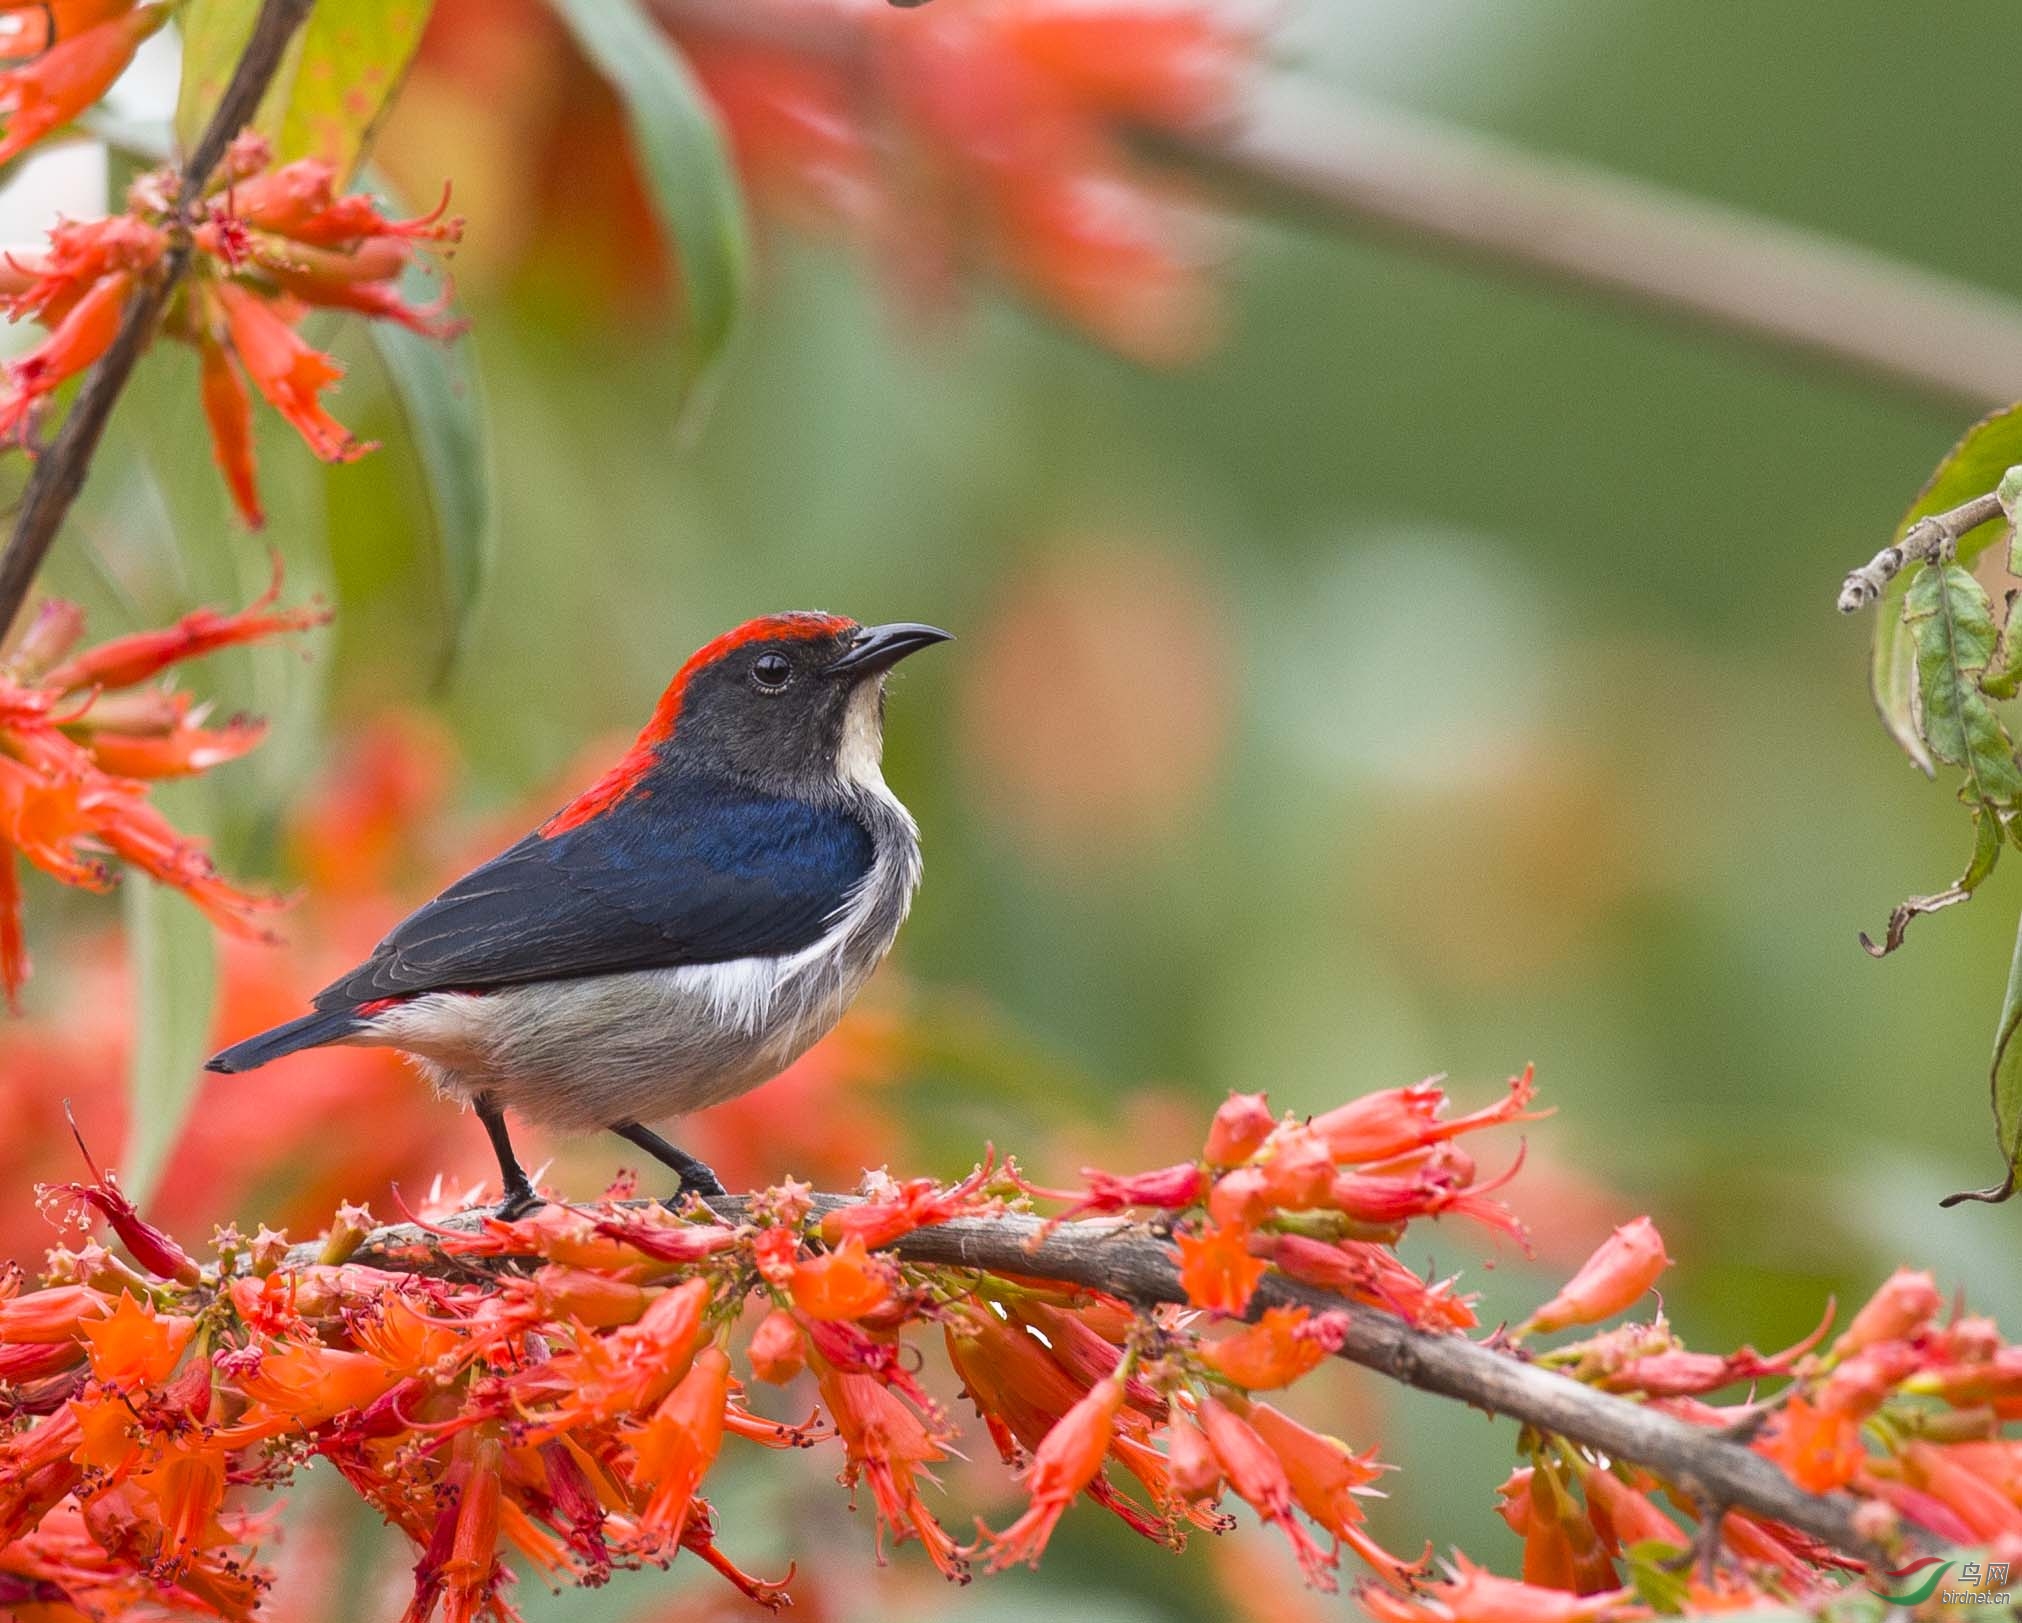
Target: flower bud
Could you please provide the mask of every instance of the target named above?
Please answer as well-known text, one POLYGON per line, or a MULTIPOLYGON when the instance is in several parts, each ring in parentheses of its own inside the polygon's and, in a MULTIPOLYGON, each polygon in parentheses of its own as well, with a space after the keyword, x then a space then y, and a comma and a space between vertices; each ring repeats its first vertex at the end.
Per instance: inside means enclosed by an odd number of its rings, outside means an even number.
POLYGON ((1942 1307, 1942 1298, 1930 1272, 1899 1269, 1877 1290, 1834 1344, 1834 1353, 1842 1358, 1883 1341, 1904 1340, 1915 1334, 1933 1319, 1942 1307))
POLYGON ((799 1328, 791 1315, 782 1310, 774 1310, 762 1321, 752 1336, 746 1352, 754 1378, 776 1385, 785 1385, 805 1368, 805 1348, 799 1328))
POLYGON ((1619 1228, 1600 1246, 1561 1291, 1535 1313, 1523 1328, 1532 1331, 1548 1332, 1576 1325, 1597 1323, 1627 1308, 1648 1290, 1669 1264, 1661 1235, 1647 1215, 1619 1228))
POLYGON ((1264 1093, 1231 1093, 1215 1112, 1204 1150, 1205 1157, 1210 1164, 1223 1167, 1234 1166, 1248 1159, 1265 1140, 1275 1124, 1264 1093))
POLYGON ((1204 1435, 1196 1425, 1176 1417, 1167 1432, 1167 1457, 1171 1484, 1176 1494, 1183 1500, 1209 1499, 1218 1495, 1222 1480, 1220 1467, 1204 1435))

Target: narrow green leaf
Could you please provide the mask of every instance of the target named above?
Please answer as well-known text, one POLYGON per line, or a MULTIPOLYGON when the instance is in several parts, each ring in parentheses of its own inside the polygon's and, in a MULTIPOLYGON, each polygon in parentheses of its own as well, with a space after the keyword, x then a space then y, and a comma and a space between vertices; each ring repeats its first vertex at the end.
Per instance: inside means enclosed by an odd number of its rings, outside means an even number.
MULTIPOLYGON (((469 335, 447 343, 427 338, 386 320, 367 325, 420 468, 432 518, 447 629, 438 679, 448 674, 461 654, 494 563, 496 543, 491 469, 484 403, 469 335)), ((411 263, 403 274, 402 295, 412 304, 427 305, 439 291, 420 265, 411 263)), ((373 175, 371 188, 384 194, 388 189, 373 175)))
MULTIPOLYGON (((1899 542, 1915 522, 1933 513, 1942 512, 1996 488, 2007 469, 2022 463, 2022 402, 1989 415, 1966 432, 1939 465, 1893 533, 1899 542)), ((1916 726, 1911 641, 1899 615, 1910 580, 1901 574, 1890 585, 1878 607, 1870 670, 1871 691, 1883 724, 1920 770, 1933 777, 1936 769, 1916 726)), ((1960 538, 1958 558, 1965 565, 2001 536, 2003 526, 1990 521, 1960 538)))
POLYGON ((706 398, 706 381, 729 340, 745 296, 749 254, 742 194, 717 118, 685 60, 636 0, 551 0, 591 62, 614 88, 624 105, 633 146, 668 243, 677 256, 685 305, 686 395, 706 398))
POLYGON ((1626 1581, 1642 1602, 1659 1614, 1681 1614, 1687 1609, 1690 1597, 1689 1570, 1680 1570, 1676 1562, 1688 1553, 1679 1546, 1659 1540, 1646 1539, 1628 1546, 1624 1551, 1626 1581))
POLYGON ((1963 1201, 2002 1202, 2014 1194, 2022 1167, 2022 1044, 2016 1041, 2018 1029, 2022 1029, 2022 925, 2018 925, 2018 935, 1997 1030, 1990 1072, 1990 1091, 1998 1149, 2006 1166, 2003 1180, 1998 1184, 1978 1191, 1961 1191, 1946 1198, 1941 1204, 1950 1206, 1963 1201))
POLYGON ((144 1199, 163 1167, 193 1100, 211 1032, 217 985, 216 954, 211 925, 195 907, 136 872, 123 879, 126 922, 136 986, 136 1023, 129 1092, 132 1122, 119 1170, 124 1184, 136 1199, 144 1199))
POLYGON ((1864 930, 1860 935, 1861 946, 1874 958, 1886 957, 1902 945, 1909 924, 1916 918, 1969 900, 1980 884, 1991 874, 2001 853, 2006 831, 2001 813, 1984 805, 1974 808, 1975 844, 1967 866, 1953 886, 1931 895, 1909 897, 1892 911, 1882 944, 1877 945, 1864 930))
POLYGON ((1955 563, 1920 568, 1904 599, 1903 615, 1915 644, 1921 735, 1938 759, 1966 768, 1969 797, 1981 804, 2012 807, 2022 795, 2022 769, 2017 768, 2012 741, 1978 684, 1995 652, 1997 634, 1987 593, 1966 569, 1955 563))
POLYGON ((189 0, 179 17, 182 40, 182 70, 173 127, 177 142, 185 149, 195 145, 225 89, 249 39, 262 0, 189 0))
POLYGON ((330 161, 347 180, 368 147, 416 52, 434 0, 318 0, 262 107, 258 125, 273 137, 278 161, 312 157, 330 161))

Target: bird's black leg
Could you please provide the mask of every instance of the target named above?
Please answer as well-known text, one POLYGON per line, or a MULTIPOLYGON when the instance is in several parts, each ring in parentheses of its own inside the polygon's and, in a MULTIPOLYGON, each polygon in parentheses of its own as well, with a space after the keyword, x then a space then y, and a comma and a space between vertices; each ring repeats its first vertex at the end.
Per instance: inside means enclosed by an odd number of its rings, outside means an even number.
POLYGON ((614 1124, 611 1130, 678 1174, 681 1181, 675 1198, 691 1194, 707 1197, 724 1196, 726 1191, 715 1173, 706 1164, 673 1145, 660 1135, 639 1123, 628 1121, 614 1124))
POLYGON ((472 1103, 486 1130, 499 1163, 502 1177, 503 1198, 497 1209, 497 1216, 506 1221, 514 1221, 543 1204, 518 1160, 510 1141, 502 1109, 492 1094, 481 1092, 474 1096, 472 1103))

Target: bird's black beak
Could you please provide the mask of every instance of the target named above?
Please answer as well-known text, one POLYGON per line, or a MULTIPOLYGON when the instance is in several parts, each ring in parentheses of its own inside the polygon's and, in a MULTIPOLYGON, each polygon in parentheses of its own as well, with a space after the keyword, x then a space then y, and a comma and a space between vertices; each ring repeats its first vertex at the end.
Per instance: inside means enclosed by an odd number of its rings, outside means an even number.
POLYGON ((859 677, 882 672, 910 654, 937 643, 952 640, 952 634, 932 626, 916 623, 903 622, 861 628, 846 651, 825 668, 828 674, 844 674, 859 677))

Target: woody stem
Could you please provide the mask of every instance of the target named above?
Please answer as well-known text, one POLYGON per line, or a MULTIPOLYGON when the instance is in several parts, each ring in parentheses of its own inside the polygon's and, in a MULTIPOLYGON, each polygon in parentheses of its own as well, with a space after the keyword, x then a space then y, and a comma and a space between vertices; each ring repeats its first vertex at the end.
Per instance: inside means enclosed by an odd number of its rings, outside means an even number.
MULTIPOLYGON (((1251 1300, 1251 1318, 1276 1305, 1342 1314, 1347 1326, 1337 1356, 1398 1382, 1581 1444, 1611 1459, 1643 1465, 1670 1483, 1686 1485, 1704 1515, 1736 1509, 1785 1524, 1845 1554, 1873 1562, 1884 1554, 1856 1527, 1856 1501, 1841 1493, 1813 1494, 1799 1488, 1767 1459, 1720 1430, 1692 1425, 1461 1336, 1418 1330, 1396 1316, 1305 1284, 1268 1274, 1251 1300)), ((956 1219, 905 1234, 885 1248, 904 1263, 1006 1272, 1095 1289, 1135 1302, 1183 1304, 1186 1300, 1171 1249, 1140 1224, 1112 1219, 1048 1224, 1035 1216, 1009 1213, 956 1219)), ((453 1256, 440 1244, 440 1230, 475 1231, 485 1214, 466 1212, 430 1230, 411 1223, 384 1227, 370 1233, 348 1260, 398 1272, 453 1275, 511 1267, 513 1258, 453 1256)), ((744 1221, 752 1203, 744 1197, 717 1197, 706 1203, 726 1223, 744 1221)), ((283 1266, 305 1266, 318 1260, 312 1243, 289 1252, 283 1266)), ((815 1195, 815 1211, 854 1204, 854 1196, 815 1195)))
MULTIPOLYGON (((1834 237, 1357 98, 1278 71, 1266 75, 1240 116, 1224 124, 1178 132, 1123 125, 1117 131, 1153 155, 1221 189, 1240 205, 1338 229, 1382 234, 1404 246, 1448 253, 1493 272, 1612 299, 1700 330, 1735 337, 1939 403, 1978 412, 2013 399, 2022 369, 2022 304, 1994 292, 1834 237)), ((725 37, 869 71, 866 15, 822 15, 775 0, 655 0, 657 13, 676 30, 725 37)))
MULTIPOLYGON (((188 268, 190 249, 180 231, 154 276, 138 286, 128 301, 112 344, 86 377, 52 444, 38 457, 20 503, 11 536, 0 556, 0 641, 18 617, 67 514, 80 491, 115 404, 141 354, 146 350, 174 292, 188 268)), ((308 15, 315 0, 264 0, 245 49, 209 122, 180 172, 178 209, 185 212, 202 191, 233 139, 254 115, 281 62, 289 42, 308 15)))

